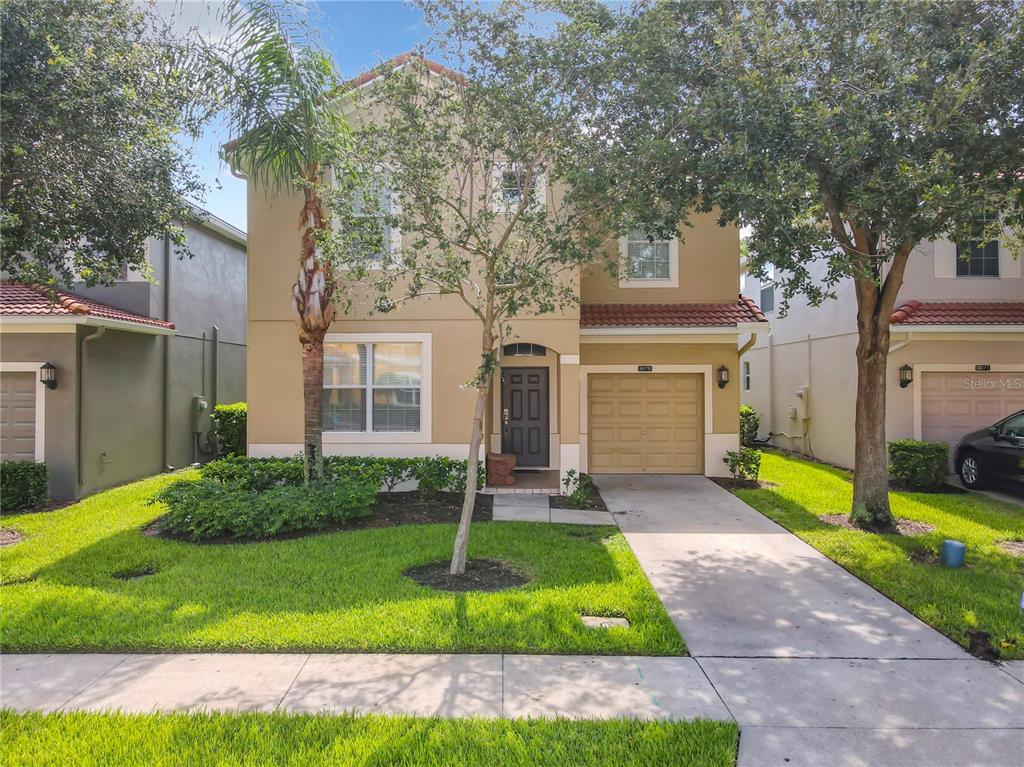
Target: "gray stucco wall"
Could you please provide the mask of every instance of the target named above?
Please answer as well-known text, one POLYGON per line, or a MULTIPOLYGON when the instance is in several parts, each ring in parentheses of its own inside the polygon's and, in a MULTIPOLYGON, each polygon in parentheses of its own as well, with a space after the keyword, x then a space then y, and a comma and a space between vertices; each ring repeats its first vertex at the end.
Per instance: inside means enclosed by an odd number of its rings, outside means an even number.
POLYGON ((57 499, 68 499, 76 497, 76 458, 77 424, 75 416, 77 384, 76 377, 75 333, 6 333, 0 334, 0 358, 5 362, 50 362, 57 367, 58 386, 45 392, 45 421, 44 426, 46 459, 50 473, 50 496, 57 499))
MULTIPOLYGON (((162 438, 162 414, 158 410, 155 428, 147 435, 160 448, 160 439, 166 439, 166 464, 176 468, 213 458, 209 433, 209 409, 201 420, 201 433, 197 441, 193 432, 193 397, 203 397, 211 405, 246 400, 246 254, 242 245, 203 226, 186 226, 190 257, 162 240, 150 241, 147 252, 154 282, 140 281, 135 274, 111 287, 75 288, 80 294, 122 308, 175 323, 175 336, 149 339, 156 352, 135 363, 146 367, 138 373, 153 386, 148 396, 163 408, 164 345, 167 345, 168 392, 167 405, 168 430, 162 438), (160 373, 153 382, 151 366, 160 373)), ((164 467, 160 457, 153 468, 148 451, 138 455, 138 462, 150 475, 164 467)), ((108 477, 116 474, 108 464, 90 466, 108 477)), ((108 429, 108 424, 97 423, 97 428, 108 429)))
MULTIPOLYGON (((152 335, 108 329, 102 336, 84 343, 81 357, 82 375, 82 460, 83 478, 80 495, 157 473, 161 470, 161 444, 162 378, 161 339, 152 335)), ((93 328, 79 329, 80 336, 85 337, 97 333, 93 328)))

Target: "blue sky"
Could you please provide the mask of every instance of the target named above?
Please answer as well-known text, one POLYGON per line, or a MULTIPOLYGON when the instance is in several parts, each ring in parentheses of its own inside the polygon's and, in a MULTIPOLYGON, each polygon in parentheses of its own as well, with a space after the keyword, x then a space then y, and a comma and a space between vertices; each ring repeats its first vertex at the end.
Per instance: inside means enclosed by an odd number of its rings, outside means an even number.
MULTIPOLYGON (((380 61, 406 51, 425 41, 429 33, 418 10, 396 0, 320 0, 316 5, 323 41, 333 54, 343 77, 351 77, 373 66, 380 61)), ((197 201, 213 214, 244 230, 246 226, 246 184, 233 176, 218 157, 218 147, 225 136, 212 128, 193 147, 195 161, 208 188, 205 200, 197 201)), ((186 3, 185 15, 207 14, 210 3, 197 1, 186 3)))

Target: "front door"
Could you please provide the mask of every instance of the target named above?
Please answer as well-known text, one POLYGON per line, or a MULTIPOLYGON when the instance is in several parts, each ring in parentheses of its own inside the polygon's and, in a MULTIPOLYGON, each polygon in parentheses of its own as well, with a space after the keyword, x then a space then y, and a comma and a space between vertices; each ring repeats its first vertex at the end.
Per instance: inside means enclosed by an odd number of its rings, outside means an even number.
POLYGON ((549 467, 549 403, 548 368, 518 368, 503 368, 501 377, 502 387, 502 452, 515 454, 518 467, 549 467))

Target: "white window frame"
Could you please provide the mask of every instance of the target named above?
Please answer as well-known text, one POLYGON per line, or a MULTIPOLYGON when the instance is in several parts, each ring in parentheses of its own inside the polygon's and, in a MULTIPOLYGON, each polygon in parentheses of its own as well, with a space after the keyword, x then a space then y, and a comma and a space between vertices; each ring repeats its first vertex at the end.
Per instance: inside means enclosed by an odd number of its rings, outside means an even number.
MULTIPOLYGON (((419 343, 421 348, 420 423, 419 432, 372 432, 372 396, 367 396, 367 431, 323 431, 323 444, 348 444, 355 443, 378 444, 382 443, 401 444, 432 443, 432 333, 328 333, 325 337, 325 343, 354 343, 358 344, 393 343, 419 343)), ((368 357, 366 386, 322 387, 327 388, 362 388, 372 392, 372 353, 368 357)))
MULTIPOLYGON (((519 202, 506 202, 502 194, 504 173, 516 167, 518 163, 508 162, 499 162, 492 165, 491 178, 491 211, 499 213, 510 213, 518 208, 519 202)), ((534 176, 534 183, 533 194, 534 198, 532 207, 540 207, 546 205, 547 195, 546 175, 543 171, 534 176)))
POLYGON ((742 364, 743 385, 744 391, 751 391, 751 367, 749 361, 743 361, 742 364))
POLYGON ((655 242, 667 242, 669 246, 669 276, 665 278, 635 278, 629 276, 630 266, 628 247, 630 241, 627 234, 619 238, 619 288, 679 288, 679 241, 677 237, 666 240, 655 240, 655 242))
MULTIPOLYGON (((402 230, 396 226, 390 226, 385 234, 384 239, 391 253, 400 252, 402 245, 402 230)), ((388 195, 388 213, 398 216, 401 212, 401 206, 398 193, 389 184, 386 188, 388 195)), ((332 167, 330 174, 331 189, 337 189, 336 178, 332 167)), ((379 271, 380 258, 371 259, 378 263, 378 268, 373 271, 379 271)), ((332 222, 334 226, 339 226, 336 216, 332 222)), ((347 267, 341 267, 339 271, 347 271, 347 267)))
POLYGON ((774 264, 766 264, 765 275, 759 282, 758 303, 763 313, 767 314, 776 311, 776 296, 775 269, 774 264), (770 289, 772 298, 772 306, 768 309, 764 308, 763 293, 766 289, 770 289))
POLYGON ((36 383, 35 396, 34 455, 36 463, 45 462, 45 405, 47 388, 40 380, 40 369, 45 362, 0 362, 0 373, 33 373, 36 383))

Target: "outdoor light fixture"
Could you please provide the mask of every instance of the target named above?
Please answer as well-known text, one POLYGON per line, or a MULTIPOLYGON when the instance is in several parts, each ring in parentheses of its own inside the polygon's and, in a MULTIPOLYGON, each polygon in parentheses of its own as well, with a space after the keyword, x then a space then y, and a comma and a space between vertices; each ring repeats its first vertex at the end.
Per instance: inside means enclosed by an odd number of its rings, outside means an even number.
POLYGON ((905 388, 911 384, 913 380, 913 368, 908 364, 904 364, 899 370, 899 385, 901 388, 905 388))
POLYGON ((719 389, 724 389, 729 382, 729 368, 722 366, 717 369, 717 381, 719 389))
POLYGON ((40 382, 47 388, 52 390, 56 388, 57 382, 56 368, 51 362, 45 362, 40 368, 40 382))

